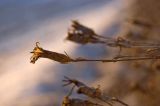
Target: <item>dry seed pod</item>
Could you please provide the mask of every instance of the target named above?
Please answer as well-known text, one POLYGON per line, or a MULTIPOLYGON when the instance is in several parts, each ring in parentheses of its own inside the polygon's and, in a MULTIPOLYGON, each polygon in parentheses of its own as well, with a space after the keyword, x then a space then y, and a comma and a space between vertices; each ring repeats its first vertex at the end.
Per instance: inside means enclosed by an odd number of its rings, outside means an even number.
MULTIPOLYGON (((106 45, 111 47, 130 48, 151 48, 160 47, 160 45, 158 44, 146 42, 139 42, 129 41, 123 38, 119 37, 116 39, 108 37, 101 36, 96 34, 92 29, 85 26, 79 23, 78 21, 74 20, 73 19, 71 27, 69 28, 68 35, 66 39, 74 42, 82 44, 93 43, 101 43, 106 44, 106 45)), ((144 22, 140 20, 132 19, 133 20, 128 20, 128 22, 132 23, 139 26, 150 27, 151 25, 146 22, 144 22)))
POLYGON ((31 53, 33 53, 33 55, 30 59, 31 61, 30 62, 34 64, 39 58, 43 52, 43 49, 42 48, 38 46, 39 42, 36 42, 36 46, 31 53))
POLYGON ((119 37, 116 39, 105 37, 97 35, 92 29, 85 26, 79 23, 78 21, 74 20, 73 22, 72 20, 72 24, 71 27, 68 32, 68 35, 66 39, 74 42, 82 44, 93 43, 102 43, 112 47, 122 47, 127 48, 131 47, 130 42, 120 37, 119 37))
POLYGON ((106 103, 111 106, 112 106, 112 102, 117 102, 123 104, 125 106, 129 106, 127 104, 114 97, 111 97, 107 96, 101 92, 103 91, 100 90, 100 86, 99 86, 96 88, 90 87, 79 81, 74 79, 69 78, 65 76, 65 80, 62 80, 67 83, 63 85, 65 86, 69 85, 73 83, 74 84, 78 87, 77 93, 86 95, 87 96, 95 99, 95 98, 100 100, 106 103))
POLYGON ((81 24, 76 20, 72 20, 72 22, 71 29, 72 29, 80 33, 83 33, 85 37, 86 34, 86 36, 90 36, 99 38, 104 39, 111 39, 113 38, 101 36, 97 34, 96 34, 94 30, 88 27, 81 24))
POLYGON ((92 43, 105 43, 104 41, 99 38, 104 38, 100 36, 99 36, 91 29, 85 26, 80 24, 78 21, 74 20, 72 22, 71 28, 69 28, 68 33, 68 37, 67 35, 66 39, 77 43, 83 44, 92 43))
POLYGON ((72 59, 66 54, 67 55, 63 54, 62 54, 50 51, 46 50, 45 50, 42 48, 38 46, 38 43, 40 42, 36 42, 36 46, 31 53, 33 53, 32 57, 30 59, 31 61, 30 62, 34 64, 39 58, 47 58, 61 63, 64 64, 72 61, 74 59, 72 59))
POLYGON ((85 26, 79 23, 78 21, 74 20, 73 19, 71 27, 68 32, 68 35, 66 39, 74 42, 82 44, 93 43, 103 43, 109 45, 107 46, 115 47, 119 46, 124 47, 128 47, 129 45, 128 46, 128 41, 125 41, 127 40, 120 38, 122 37, 117 37, 119 38, 115 40, 112 38, 105 37, 97 35, 92 29, 85 26))
POLYGON ((78 31, 83 33, 84 34, 88 36, 96 36, 97 35, 94 31, 93 29, 92 31, 92 29, 85 26, 81 24, 76 20, 73 20, 72 23, 71 27, 78 31))
POLYGON ((89 37, 85 37, 80 33, 71 33, 71 31, 68 31, 68 35, 66 39, 74 42, 82 44, 86 44, 90 42, 90 38, 89 37))

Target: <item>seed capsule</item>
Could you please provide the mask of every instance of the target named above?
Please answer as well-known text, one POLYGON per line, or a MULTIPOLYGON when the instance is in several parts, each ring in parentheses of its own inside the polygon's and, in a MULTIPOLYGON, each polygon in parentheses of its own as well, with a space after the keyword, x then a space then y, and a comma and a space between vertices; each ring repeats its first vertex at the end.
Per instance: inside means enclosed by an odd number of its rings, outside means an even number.
POLYGON ((34 64, 39 58, 46 58, 59 62, 63 64, 65 64, 74 60, 72 59, 66 54, 62 54, 50 51, 46 50, 45 50, 42 48, 38 46, 38 42, 37 41, 36 46, 31 53, 33 53, 32 57, 30 59, 31 61, 30 62, 34 64))

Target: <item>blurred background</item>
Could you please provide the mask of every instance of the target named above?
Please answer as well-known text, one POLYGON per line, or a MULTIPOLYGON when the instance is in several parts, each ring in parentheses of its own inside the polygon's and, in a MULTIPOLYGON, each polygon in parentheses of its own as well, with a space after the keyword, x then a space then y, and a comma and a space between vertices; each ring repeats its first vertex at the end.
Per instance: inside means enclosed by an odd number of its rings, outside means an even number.
POLYGON ((91 27, 101 34, 106 28, 111 26, 113 21, 115 21, 116 16, 122 7, 122 1, 116 0, 0 0, 0 67, 0 84, 1 82, 0 91, 0 105, 3 106, 56 106, 60 105, 63 97, 67 94, 69 89, 62 87, 62 80, 64 75, 79 79, 85 81, 89 84, 94 82, 99 72, 98 72, 96 68, 95 63, 79 64, 72 64, 62 65, 58 63, 45 59, 41 59, 34 65, 30 63, 30 53, 35 45, 36 40, 40 42, 42 47, 50 50, 62 53, 66 52, 74 57, 79 56, 83 56, 92 58, 101 56, 106 52, 104 48, 99 48, 99 46, 95 46, 91 45, 83 47, 79 45, 65 41, 63 40, 67 35, 67 28, 71 25, 71 20, 76 19, 82 23, 86 25, 91 27))
MULTIPOLYGON (((128 79, 134 79, 136 75, 130 76, 129 72, 123 72, 126 70, 125 66, 118 63, 111 63, 107 64, 99 63, 79 63, 65 64, 65 65, 45 59, 39 59, 36 64, 31 64, 30 61, 31 54, 30 53, 35 45, 35 42, 40 41, 40 46, 48 50, 62 53, 67 52, 69 56, 73 57, 102 58, 106 57, 106 55, 115 54, 109 52, 107 48, 103 45, 91 45, 91 44, 84 46, 80 45, 64 40, 67 35, 67 30, 71 23, 71 20, 76 19, 81 23, 87 26, 92 28, 99 34, 106 36, 116 36, 118 32, 126 33, 128 31, 121 31, 123 21, 125 18, 125 16, 130 16, 130 12, 135 14, 131 8, 128 12, 128 9, 132 3, 133 4, 132 8, 134 8, 134 3, 130 0, 0 0, 0 84, 1 82, 0 91, 0 105, 3 106, 59 106, 64 96, 68 94, 69 88, 62 87, 62 82, 63 76, 67 76, 72 78, 76 78, 81 81, 82 81, 91 86, 95 87, 100 83, 102 88, 107 95, 107 93, 114 96, 123 97, 122 101, 123 100, 132 105, 130 106, 139 106, 136 100, 136 96, 129 93, 125 89, 125 84, 129 84, 127 80, 123 81, 118 79, 117 76, 121 75, 121 77, 127 76, 128 79), (122 91, 116 91, 112 89, 116 84, 119 86, 116 82, 121 83, 126 83, 120 88, 124 88, 122 91)), ((78 97, 75 93, 72 97, 78 97)), ((80 96, 80 98, 85 98, 84 96, 80 96)), ((128 26, 124 29, 128 30, 128 26)), ((152 106, 152 105, 144 105, 145 106, 152 106)), ((154 106, 159 106, 157 105, 153 105, 154 106)))

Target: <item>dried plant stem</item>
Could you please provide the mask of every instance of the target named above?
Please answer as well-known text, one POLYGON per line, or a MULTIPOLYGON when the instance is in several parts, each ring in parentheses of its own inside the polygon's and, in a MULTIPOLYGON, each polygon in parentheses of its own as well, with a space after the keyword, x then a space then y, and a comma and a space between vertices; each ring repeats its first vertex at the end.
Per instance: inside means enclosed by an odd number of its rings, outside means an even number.
POLYGON ((73 85, 77 86, 78 90, 77 91, 78 94, 82 94, 92 98, 94 99, 98 99, 108 104, 108 105, 113 106, 112 104, 114 103, 112 102, 117 102, 125 106, 127 106, 129 105, 120 100, 114 97, 111 97, 106 95, 101 91, 100 86, 96 87, 98 88, 90 87, 86 85, 82 82, 79 81, 75 79, 71 79, 71 78, 65 76, 65 79, 62 81, 65 82, 64 86, 70 85, 71 84, 75 84, 73 85))
MULTIPOLYGON (((68 36, 66 38, 67 40, 81 44, 89 44, 87 43, 98 44, 96 43, 104 44, 110 47, 114 47, 127 48, 160 48, 160 44, 155 43, 151 42, 134 41, 130 41, 121 37, 114 38, 108 37, 103 36, 96 34, 94 30, 84 25, 83 25, 76 20, 73 20, 71 25, 68 31, 68 36)), ((145 22, 138 21, 134 21, 134 23, 144 25, 148 25, 143 23, 145 22)))
POLYGON ((103 105, 96 103, 94 103, 88 100, 84 100, 75 98, 70 98, 69 96, 65 96, 62 102, 62 105, 60 106, 103 106, 103 105))
POLYGON ((132 61, 145 60, 153 60, 157 59, 155 60, 160 59, 160 57, 138 57, 136 58, 128 58, 122 59, 124 58, 120 59, 102 59, 98 60, 86 59, 78 59, 71 61, 74 62, 80 62, 87 61, 85 62, 89 61, 93 61, 106 62, 112 62, 125 61, 132 61))
POLYGON ((143 56, 145 57, 139 56, 123 56, 111 59, 92 59, 78 58, 74 59, 68 56, 67 53, 65 54, 58 53, 46 50, 38 46, 36 42, 36 47, 34 49, 31 53, 33 53, 33 56, 31 58, 31 63, 35 63, 39 58, 46 58, 59 62, 63 64, 66 64, 70 62, 93 62, 91 61, 95 62, 93 61, 97 62, 95 61, 100 62, 112 62, 127 61, 131 61, 146 60, 160 59, 160 56, 143 56))

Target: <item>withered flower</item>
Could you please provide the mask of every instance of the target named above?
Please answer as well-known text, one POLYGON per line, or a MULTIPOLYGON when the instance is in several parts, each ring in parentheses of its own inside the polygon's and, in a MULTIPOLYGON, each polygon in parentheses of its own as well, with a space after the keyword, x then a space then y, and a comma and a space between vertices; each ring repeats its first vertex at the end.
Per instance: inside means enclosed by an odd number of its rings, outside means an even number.
POLYGON ((45 50, 42 48, 38 46, 38 43, 40 42, 36 42, 36 46, 31 53, 33 53, 32 57, 30 59, 31 61, 30 62, 34 64, 39 58, 47 58, 61 63, 64 64, 72 61, 74 59, 72 59, 66 54, 62 54, 50 51, 46 50, 45 50))
POLYGON ((96 34, 92 29, 85 26, 79 23, 78 21, 74 20, 73 19, 72 24, 68 31, 68 37, 67 35, 66 39, 77 43, 83 44, 92 43, 105 43, 101 38, 101 37, 96 34))
POLYGON ((41 57, 42 52, 43 54, 43 49, 42 48, 38 46, 39 42, 36 42, 36 46, 33 50, 33 51, 29 53, 33 53, 32 57, 30 59, 31 61, 30 62, 34 64, 39 58, 40 57, 41 57))
POLYGON ((85 26, 81 24, 76 20, 73 20, 72 22, 72 26, 71 24, 72 28, 73 28, 77 31, 78 31, 86 35, 87 36, 96 36, 97 35, 94 31, 93 29, 92 31, 92 29, 85 26))

